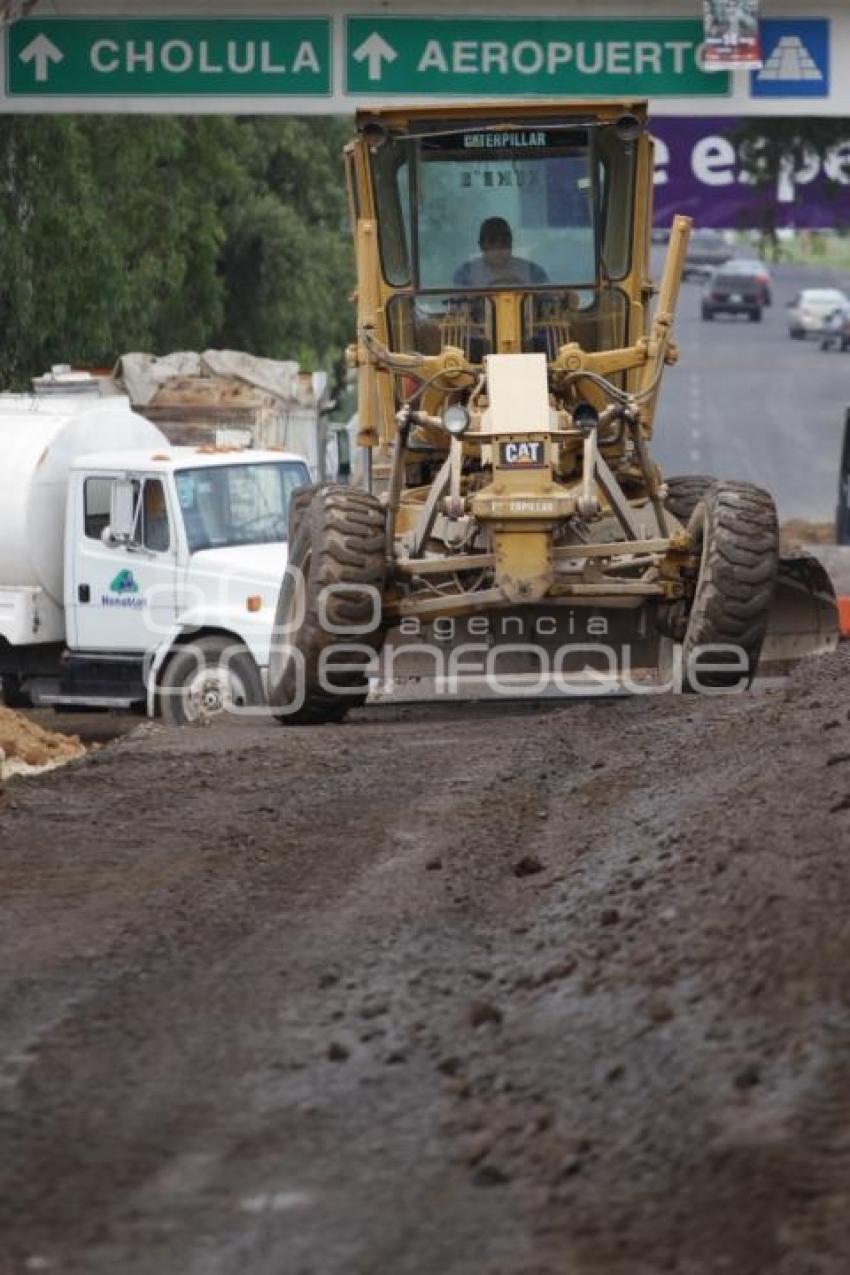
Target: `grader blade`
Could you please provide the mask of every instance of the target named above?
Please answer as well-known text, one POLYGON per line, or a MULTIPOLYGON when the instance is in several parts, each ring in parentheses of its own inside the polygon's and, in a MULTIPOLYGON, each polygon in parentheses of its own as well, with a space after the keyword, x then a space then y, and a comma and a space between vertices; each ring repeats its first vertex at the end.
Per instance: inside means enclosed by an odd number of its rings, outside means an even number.
POLYGON ((632 693, 647 690, 658 684, 661 639, 655 631, 645 607, 578 609, 543 605, 506 610, 496 609, 454 622, 440 622, 414 635, 397 628, 390 631, 380 655, 378 676, 371 679, 369 704, 437 701, 446 703, 484 700, 580 698, 632 693))
POLYGON ((758 677, 776 677, 786 674, 794 664, 805 658, 826 654, 836 649, 839 639, 838 613, 835 592, 831 578, 824 566, 811 554, 801 552, 791 555, 783 555, 780 560, 767 631, 758 665, 758 677))

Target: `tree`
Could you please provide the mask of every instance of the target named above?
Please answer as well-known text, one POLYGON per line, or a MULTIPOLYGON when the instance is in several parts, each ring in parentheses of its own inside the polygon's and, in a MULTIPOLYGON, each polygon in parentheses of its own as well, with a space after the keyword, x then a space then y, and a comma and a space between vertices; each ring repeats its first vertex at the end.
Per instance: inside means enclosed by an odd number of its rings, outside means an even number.
POLYGON ((244 347, 261 354, 289 353, 309 368, 327 364, 351 338, 355 317, 348 299, 353 286, 353 262, 344 191, 341 149, 349 130, 348 122, 333 119, 241 121, 243 164, 251 175, 252 193, 232 211, 220 264, 225 278, 225 315, 220 334, 221 344, 244 347))
POLYGON ((0 118, 0 312, 4 336, 0 349, 0 385, 21 386, 55 362, 109 366, 123 352, 142 349, 158 353, 223 344, 274 357, 299 357, 310 365, 335 360, 349 337, 352 272, 339 151, 345 126, 340 121, 204 118, 75 117, 0 118))

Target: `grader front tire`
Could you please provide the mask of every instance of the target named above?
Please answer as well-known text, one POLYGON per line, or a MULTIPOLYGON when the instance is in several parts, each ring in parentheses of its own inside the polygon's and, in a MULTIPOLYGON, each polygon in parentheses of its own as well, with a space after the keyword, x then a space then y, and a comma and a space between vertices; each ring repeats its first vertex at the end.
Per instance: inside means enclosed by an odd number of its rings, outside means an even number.
POLYGON ((752 682, 767 627, 779 560, 777 515, 771 495, 748 483, 718 483, 708 489, 697 503, 688 525, 693 554, 699 559, 699 569, 693 602, 684 639, 683 654, 689 689, 734 687, 752 682))
POLYGON ((304 497, 291 509, 289 567, 279 596, 269 674, 271 706, 281 725, 304 725, 340 721, 351 708, 363 704, 368 693, 367 666, 370 653, 379 650, 383 639, 380 611, 386 573, 385 511, 376 498, 360 489, 326 485, 315 490, 308 503, 304 497), (334 648, 358 647, 359 651, 340 650, 335 657, 334 648))

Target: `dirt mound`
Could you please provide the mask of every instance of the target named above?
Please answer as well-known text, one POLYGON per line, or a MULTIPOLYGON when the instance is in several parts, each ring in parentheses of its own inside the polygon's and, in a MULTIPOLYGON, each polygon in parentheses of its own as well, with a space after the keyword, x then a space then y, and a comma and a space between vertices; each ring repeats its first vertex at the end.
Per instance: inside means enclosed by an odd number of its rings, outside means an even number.
POLYGON ((802 519, 789 519, 780 525, 780 542, 783 549, 797 548, 804 545, 823 544, 835 544, 835 527, 833 522, 814 522, 802 519))
POLYGON ((77 736, 68 736, 48 731, 8 708, 0 707, 0 778, 5 778, 13 774, 26 773, 62 765, 83 755, 86 751, 77 736))

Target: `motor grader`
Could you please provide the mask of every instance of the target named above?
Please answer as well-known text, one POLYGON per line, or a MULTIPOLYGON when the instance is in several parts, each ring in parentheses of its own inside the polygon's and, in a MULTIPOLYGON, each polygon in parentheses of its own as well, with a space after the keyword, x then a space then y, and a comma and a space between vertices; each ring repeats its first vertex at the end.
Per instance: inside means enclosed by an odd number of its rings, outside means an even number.
POLYGON ((364 487, 325 485, 297 492, 290 510, 289 563, 278 606, 270 672, 270 702, 281 723, 336 721, 367 698, 560 693, 628 688, 729 689, 750 685, 760 662, 768 671, 836 644, 835 600, 826 573, 811 558, 780 559, 775 505, 767 493, 750 484, 695 476, 664 479, 649 452, 662 372, 678 358, 671 332, 690 227, 687 217, 675 217, 659 289, 649 279, 653 149, 643 100, 384 108, 360 113, 345 157, 357 262, 357 340, 348 353, 359 382, 359 444, 368 455, 364 487))

